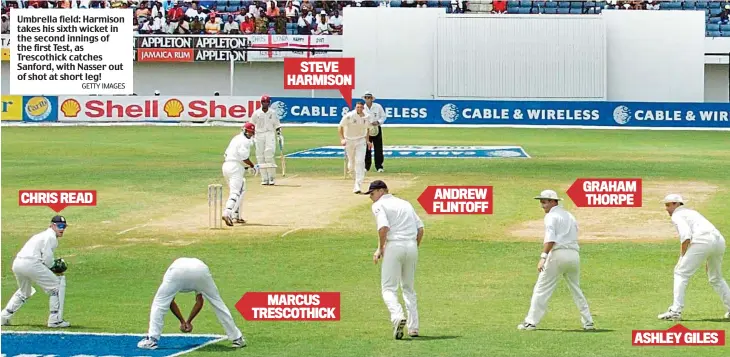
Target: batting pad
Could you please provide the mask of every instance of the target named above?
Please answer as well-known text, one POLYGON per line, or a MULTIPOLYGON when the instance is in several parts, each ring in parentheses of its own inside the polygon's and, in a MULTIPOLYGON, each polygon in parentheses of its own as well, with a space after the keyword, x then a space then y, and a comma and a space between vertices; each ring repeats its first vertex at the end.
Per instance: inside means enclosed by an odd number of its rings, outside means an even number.
POLYGON ((207 345, 225 340, 226 336, 212 335, 178 334, 162 335, 156 350, 138 349, 137 344, 146 334, 139 334, 85 333, 81 332, 49 331, 2 331, 0 338, 0 344, 2 348, 2 355, 6 357, 37 356, 71 357, 76 356, 92 357, 99 356, 132 357, 142 356, 155 357, 172 357, 184 355, 207 345))
MULTIPOLYGON (((521 146, 383 146, 383 155, 387 158, 440 158, 444 159, 467 158, 479 158, 483 159, 494 158, 531 158, 521 146)), ((286 155, 287 158, 335 158, 342 159, 345 152, 344 146, 325 146, 306 150, 300 151, 286 155)))

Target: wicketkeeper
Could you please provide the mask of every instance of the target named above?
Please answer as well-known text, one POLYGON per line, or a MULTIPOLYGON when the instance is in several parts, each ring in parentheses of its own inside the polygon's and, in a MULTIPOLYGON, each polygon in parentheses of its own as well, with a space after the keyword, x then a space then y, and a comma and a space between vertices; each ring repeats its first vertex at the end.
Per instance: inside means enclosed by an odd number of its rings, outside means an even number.
POLYGON ((49 296, 49 304, 50 314, 48 319, 47 326, 53 328, 60 328, 69 327, 70 323, 63 319, 63 314, 66 282, 63 273, 68 269, 64 259, 54 259, 54 252, 58 245, 58 238, 62 237, 67 226, 65 217, 57 215, 52 218, 49 228, 31 237, 19 252, 14 260, 12 269, 19 287, 0 314, 0 319, 3 326, 9 325, 10 320, 19 309, 26 303, 29 298, 35 294, 35 290, 32 286, 33 282, 41 287, 49 296))

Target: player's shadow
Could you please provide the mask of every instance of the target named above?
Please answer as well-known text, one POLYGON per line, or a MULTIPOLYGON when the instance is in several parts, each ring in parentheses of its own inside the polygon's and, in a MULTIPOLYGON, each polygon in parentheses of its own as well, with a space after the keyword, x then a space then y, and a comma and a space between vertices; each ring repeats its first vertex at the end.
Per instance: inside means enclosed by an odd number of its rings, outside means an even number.
MULTIPOLYGON (((208 345, 197 350, 195 351, 198 352, 210 352, 214 353, 229 352, 235 349, 230 345, 230 341, 229 340, 228 344, 223 344, 219 343, 208 345)), ((245 350, 246 348, 247 347, 242 348, 245 350)))
POLYGON ((577 332, 589 334, 592 333, 598 333, 615 332, 615 330, 611 329, 597 329, 593 330, 573 329, 539 329, 535 331, 541 331, 562 332, 571 332, 575 333, 577 332))
POLYGON ((421 335, 417 337, 404 337, 405 340, 410 341, 422 341, 437 340, 441 340, 456 339, 462 337, 460 336, 449 336, 451 335, 434 336, 421 335))
POLYGON ((707 319, 682 319, 682 321, 695 322, 723 322, 730 323, 730 319, 718 318, 711 318, 707 319))
MULTIPOLYGON (((80 332, 89 331, 102 331, 105 329, 98 327, 94 327, 79 325, 72 325, 65 328, 60 328, 56 330, 63 331, 82 331, 80 332)), ((47 330, 48 328, 46 324, 14 324, 10 326, 13 327, 36 328, 47 330)), ((11 329, 7 331, 12 331, 11 329)))
POLYGON ((302 185, 286 184, 277 183, 273 186, 278 187, 302 187, 302 185))

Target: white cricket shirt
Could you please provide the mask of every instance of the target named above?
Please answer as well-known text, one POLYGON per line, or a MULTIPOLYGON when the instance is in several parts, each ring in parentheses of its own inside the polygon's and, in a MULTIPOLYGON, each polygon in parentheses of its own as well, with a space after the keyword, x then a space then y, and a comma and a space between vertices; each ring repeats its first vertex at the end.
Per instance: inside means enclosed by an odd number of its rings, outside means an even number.
POLYGON ((379 230, 384 227, 390 227, 387 236, 386 241, 415 241, 417 238, 418 229, 425 226, 422 221, 415 211, 412 205, 407 201, 396 197, 391 194, 385 194, 376 202, 372 206, 372 211, 376 219, 377 229, 379 230))
POLYGON ((275 131, 281 127, 280 119, 276 113, 272 108, 269 108, 267 112, 265 112, 261 109, 257 109, 252 115, 250 121, 255 125, 256 133, 263 133, 275 131))
POLYGON ((370 117, 363 111, 362 116, 358 115, 356 110, 347 113, 340 121, 339 126, 344 128, 343 133, 346 140, 356 140, 366 138, 368 134, 368 129, 370 126, 370 117))
POLYGON ((576 219, 572 214, 560 206, 555 206, 544 217, 545 232, 544 243, 555 242, 552 250, 561 249, 568 249, 579 250, 578 239, 578 228, 576 219))
POLYGON ((679 235, 680 243, 690 239, 692 244, 701 243, 708 244, 713 243, 721 237, 720 233, 713 224, 697 211, 681 206, 672 213, 671 219, 679 235))
POLYGON ((50 268, 53 264, 54 258, 54 250, 58 247, 58 242, 56 234, 52 228, 49 228, 31 237, 17 254, 17 258, 23 258, 36 259, 41 262, 46 266, 50 268))
POLYGON ((373 102, 370 108, 366 103, 364 106, 364 112, 370 115, 370 119, 371 123, 378 121, 382 126, 387 118, 386 114, 383 108, 380 104, 373 102))
POLYGON ((232 138, 225 152, 224 157, 224 161, 231 161, 240 162, 249 158, 251 146, 253 145, 253 140, 245 137, 243 133, 240 133, 232 138))

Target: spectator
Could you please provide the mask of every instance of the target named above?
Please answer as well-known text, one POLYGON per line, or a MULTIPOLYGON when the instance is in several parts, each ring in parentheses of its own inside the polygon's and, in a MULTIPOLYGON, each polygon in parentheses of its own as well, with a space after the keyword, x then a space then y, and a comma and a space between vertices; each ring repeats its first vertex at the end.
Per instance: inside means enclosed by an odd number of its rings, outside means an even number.
POLYGON ((182 7, 177 3, 175 3, 172 8, 169 9, 167 13, 167 18, 171 19, 173 21, 179 21, 179 19, 185 15, 185 13, 182 7))
POLYGON ((492 13, 497 14, 502 14, 507 13, 507 1, 493 1, 493 8, 492 13))
POLYGON ((167 34, 175 34, 178 29, 179 22, 175 21, 173 21, 168 17, 165 21, 165 22, 162 26, 162 33, 167 34))
POLYGON ((311 35, 312 23, 313 18, 309 11, 303 9, 302 14, 299 18, 297 26, 298 28, 298 34, 303 35, 311 35))
POLYGON ((80 0, 79 3, 78 7, 82 9, 86 9, 90 8, 91 4, 91 1, 89 0, 80 0))
POLYGON ((310 0, 302 0, 301 6, 300 9, 303 15, 306 9, 306 12, 311 14, 311 13, 313 10, 313 5, 308 1, 310 0))
POLYGON ((285 35, 287 34, 287 26, 288 20, 285 14, 286 13, 281 12, 277 18, 275 20, 275 32, 276 34, 285 35))
POLYGON ((260 16, 260 17, 255 18, 255 33, 258 34, 267 34, 268 32, 268 18, 264 16, 260 16))
POLYGON ((247 19, 247 10, 242 8, 237 16, 236 15, 235 21, 240 24, 243 24, 247 19))
POLYGON ((148 19, 144 17, 140 17, 139 20, 140 25, 139 30, 139 34, 150 34, 154 31, 152 31, 151 23, 148 19))
POLYGON ((288 18, 289 22, 294 23, 299 15, 299 7, 295 6, 292 0, 288 0, 286 5, 285 10, 286 17, 288 18))
POLYGON ((192 32, 189 22, 185 16, 178 18, 178 21, 175 33, 180 34, 191 34, 192 32))
POLYGON ((254 19, 253 15, 249 14, 248 13, 245 17, 245 21, 241 22, 240 29, 241 33, 246 34, 253 34, 255 27, 254 19))
POLYGON ((660 5, 658 1, 655 5, 653 0, 647 0, 646 10, 658 10, 660 9, 660 5))
POLYGON ((417 3, 416 7, 419 8, 427 8, 427 1, 423 0, 418 0, 417 3))
POLYGON ((9 18, 7 14, 2 14, 2 21, 1 33, 5 34, 9 33, 9 18))
POLYGON ((730 13, 730 4, 726 4, 728 5, 725 5, 724 9, 720 14, 720 23, 723 24, 727 24, 729 23, 730 13))
POLYGON ((253 15, 255 17, 259 17, 258 14, 258 7, 257 7, 255 2, 252 2, 249 6, 248 13, 253 15))
POLYGON ((193 34, 203 34, 204 32, 204 26, 202 22, 201 24, 200 18, 197 16, 192 19, 192 20, 190 24, 190 33, 193 34))
POLYGON ((163 33, 163 29, 164 19, 161 12, 157 12, 157 17, 152 18, 151 23, 152 21, 152 25, 151 25, 153 33, 159 34, 163 33))
POLYGON ((343 26, 342 25, 343 21, 338 10, 334 10, 333 16, 330 17, 329 21, 329 25, 331 29, 333 34, 342 35, 343 26))
POLYGON ((205 33, 208 34, 219 34, 220 32, 220 24, 218 24, 217 20, 215 16, 216 15, 211 15, 205 25, 205 33))
POLYGON ((318 17, 320 19, 318 20, 316 28, 314 32, 315 35, 327 35, 331 34, 331 30, 327 22, 326 15, 326 14, 323 10, 318 17))
POLYGON ((459 5, 457 0, 451 0, 450 5, 447 12, 450 13, 454 14, 463 13, 463 12, 459 5))
POLYGON ((199 17, 200 14, 198 10, 197 4, 193 2, 190 7, 189 7, 185 13, 185 17, 186 16, 191 19, 199 17))
POLYGON ((225 24, 223 29, 223 33, 228 34, 239 34, 240 32, 239 28, 239 24, 235 22, 232 15, 229 15, 227 19, 228 20, 225 24))
POLYGON ((150 16, 150 12, 148 8, 147 10, 146 3, 142 3, 135 13, 135 16, 139 18, 144 17, 148 17, 150 16))
POLYGON ((280 11, 276 3, 276 1, 271 0, 266 2, 266 15, 269 19, 270 20, 274 20, 279 17, 279 13, 280 11))

